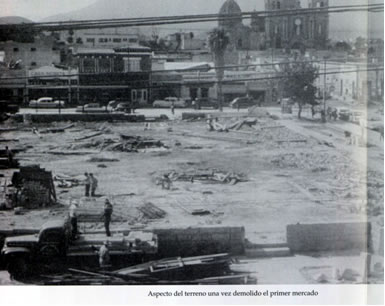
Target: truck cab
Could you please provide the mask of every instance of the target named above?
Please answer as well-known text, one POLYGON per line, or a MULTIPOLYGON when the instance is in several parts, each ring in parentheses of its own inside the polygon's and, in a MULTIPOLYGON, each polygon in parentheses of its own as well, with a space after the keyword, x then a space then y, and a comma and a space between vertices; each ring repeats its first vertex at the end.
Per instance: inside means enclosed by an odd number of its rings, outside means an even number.
POLYGON ((6 238, 1 253, 2 261, 5 263, 10 274, 16 276, 21 276, 31 272, 31 266, 37 263, 41 265, 52 263, 58 260, 65 258, 68 245, 70 241, 71 226, 69 220, 65 219, 66 220, 55 220, 45 223, 37 234, 31 235, 26 235, 6 238))

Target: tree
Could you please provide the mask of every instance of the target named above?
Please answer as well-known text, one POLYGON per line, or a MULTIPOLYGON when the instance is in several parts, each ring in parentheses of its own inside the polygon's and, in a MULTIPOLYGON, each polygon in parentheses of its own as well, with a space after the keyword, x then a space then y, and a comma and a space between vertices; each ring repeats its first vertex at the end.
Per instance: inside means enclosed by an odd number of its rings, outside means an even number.
POLYGON ((290 98, 298 104, 298 118, 301 118, 302 109, 305 104, 309 104, 313 107, 319 103, 316 100, 316 94, 317 90, 313 83, 317 79, 318 75, 318 68, 313 65, 312 63, 304 61, 296 62, 285 65, 283 71, 283 85, 284 95, 290 98))
POLYGON ((214 61, 216 68, 216 75, 218 84, 217 88, 218 102, 218 107, 221 112, 222 110, 223 100, 222 87, 222 83, 224 75, 224 69, 225 61, 224 57, 226 49, 230 42, 229 38, 223 29, 214 29, 209 36, 209 46, 214 59, 214 61))

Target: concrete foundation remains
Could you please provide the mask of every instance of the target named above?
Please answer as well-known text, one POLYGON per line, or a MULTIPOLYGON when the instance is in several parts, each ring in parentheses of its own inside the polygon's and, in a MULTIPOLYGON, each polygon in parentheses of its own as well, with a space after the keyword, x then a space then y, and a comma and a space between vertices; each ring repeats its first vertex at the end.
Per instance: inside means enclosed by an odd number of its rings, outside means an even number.
POLYGON ((232 255, 240 255, 244 253, 245 247, 245 231, 243 227, 206 227, 204 228, 169 229, 155 229, 154 233, 158 235, 158 250, 160 257, 183 256, 181 257, 189 256, 206 255, 220 253, 228 253, 232 255))
POLYGON ((313 224, 303 224, 287 225, 287 244, 292 252, 305 252, 322 251, 345 250, 357 250, 365 252, 371 252, 372 250, 371 224, 368 222, 354 222, 350 223, 335 223, 313 224))

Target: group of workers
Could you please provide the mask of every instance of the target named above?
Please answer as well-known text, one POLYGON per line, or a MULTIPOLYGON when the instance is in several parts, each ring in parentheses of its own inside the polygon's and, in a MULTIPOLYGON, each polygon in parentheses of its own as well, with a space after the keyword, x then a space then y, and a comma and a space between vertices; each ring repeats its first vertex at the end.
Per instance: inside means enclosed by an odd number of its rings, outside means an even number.
MULTIPOLYGON (((75 201, 70 201, 69 214, 72 232, 71 233, 71 238, 75 241, 78 237, 78 213, 77 213, 79 204, 75 201)), ((105 201, 103 213, 102 217, 103 217, 106 234, 107 238, 111 236, 110 228, 110 224, 113 211, 113 207, 108 198, 105 201)), ((97 253, 99 254, 99 264, 101 268, 107 268, 110 264, 109 247, 109 243, 107 239, 101 247, 97 253)))
MULTIPOLYGON (((70 200, 69 213, 71 228, 71 238, 75 241, 78 237, 78 210, 79 204, 75 201, 70 200)), ((111 236, 110 226, 113 210, 113 206, 109 199, 107 198, 104 203, 104 207, 102 216, 104 223, 105 232, 107 237, 111 236)), ((87 173, 86 171, 85 176, 86 177, 84 182, 85 186, 85 196, 88 197, 90 196, 94 198, 96 189, 98 185, 98 181, 92 173, 87 173)), ((109 250, 109 242, 105 241, 101 248, 98 250, 99 258, 99 263, 101 268, 105 268, 109 266, 110 261, 109 250)))

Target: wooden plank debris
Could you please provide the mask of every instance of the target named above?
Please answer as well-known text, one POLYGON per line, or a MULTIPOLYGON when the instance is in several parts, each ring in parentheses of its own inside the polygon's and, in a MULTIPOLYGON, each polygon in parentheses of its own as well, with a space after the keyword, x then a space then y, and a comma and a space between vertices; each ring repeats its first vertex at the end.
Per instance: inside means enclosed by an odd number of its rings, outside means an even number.
POLYGON ((157 219, 164 218, 166 214, 166 212, 153 204, 149 202, 139 207, 137 207, 138 210, 143 213, 144 217, 148 219, 157 219))
POLYGON ((103 135, 103 133, 102 132, 98 132, 90 135, 75 139, 75 141, 80 141, 92 138, 103 135))

